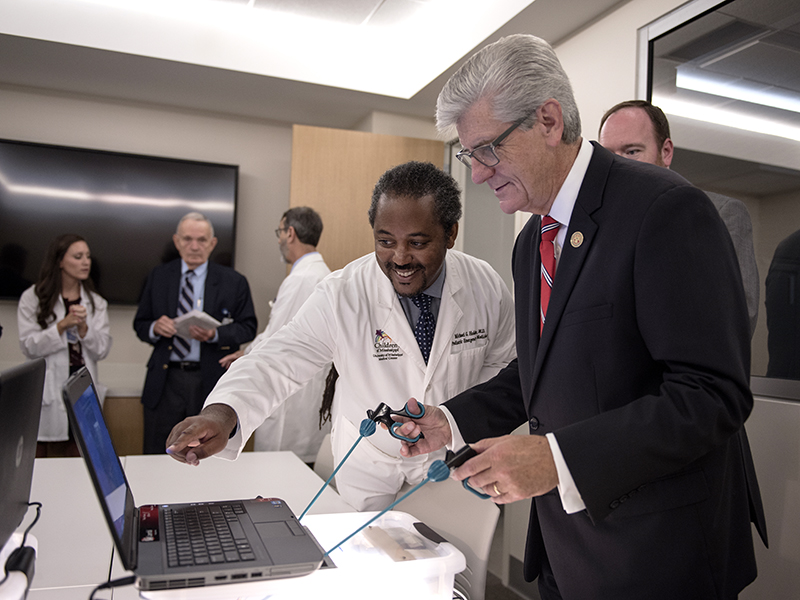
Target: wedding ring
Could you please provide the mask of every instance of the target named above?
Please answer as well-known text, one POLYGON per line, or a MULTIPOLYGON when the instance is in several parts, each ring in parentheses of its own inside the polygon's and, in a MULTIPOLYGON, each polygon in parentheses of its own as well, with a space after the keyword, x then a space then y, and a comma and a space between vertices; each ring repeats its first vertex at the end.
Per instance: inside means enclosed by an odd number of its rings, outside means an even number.
POLYGON ((493 485, 494 490, 497 496, 501 495, 501 493, 498 488, 496 482, 493 485))

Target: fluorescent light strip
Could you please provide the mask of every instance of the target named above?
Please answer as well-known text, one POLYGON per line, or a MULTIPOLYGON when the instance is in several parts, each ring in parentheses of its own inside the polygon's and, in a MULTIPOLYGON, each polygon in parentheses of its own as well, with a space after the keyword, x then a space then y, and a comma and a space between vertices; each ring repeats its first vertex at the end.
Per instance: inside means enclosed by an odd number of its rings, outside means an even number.
POLYGON ((795 112, 800 112, 800 95, 787 90, 758 84, 742 79, 735 79, 719 75, 702 72, 696 69, 682 66, 677 68, 676 79, 676 87, 748 102, 795 112))
POLYGON ((800 127, 789 125, 783 122, 750 116, 736 111, 704 106, 695 103, 664 97, 659 97, 653 101, 667 114, 753 132, 780 137, 800 142, 800 127))

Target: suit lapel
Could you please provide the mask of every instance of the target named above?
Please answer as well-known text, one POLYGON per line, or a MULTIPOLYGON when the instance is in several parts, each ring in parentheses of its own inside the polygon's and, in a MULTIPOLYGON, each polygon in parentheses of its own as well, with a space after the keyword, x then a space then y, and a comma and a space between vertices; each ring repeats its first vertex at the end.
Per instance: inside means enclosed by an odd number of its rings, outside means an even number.
POLYGON ((216 313, 219 288, 219 273, 214 263, 208 262, 208 268, 206 277, 203 301, 203 311, 209 314, 216 313))
MULTIPOLYGON (((533 381, 537 379, 548 350, 597 233, 598 226, 591 215, 601 207, 605 184, 613 158, 612 154, 593 143, 595 147, 590 163, 576 199, 557 269, 548 309, 547 320, 539 341, 534 364, 533 381)), ((538 249, 540 234, 535 237, 537 243, 535 253, 536 259, 534 263, 536 269, 540 268, 540 259, 538 249)), ((534 287, 538 292, 540 284, 536 283, 534 287)), ((535 325, 538 327, 538 316, 535 325)))
POLYGON ((167 273, 167 310, 166 314, 171 315, 173 319, 177 316, 177 312, 179 292, 182 277, 181 272, 181 260, 178 259, 170 264, 167 273))

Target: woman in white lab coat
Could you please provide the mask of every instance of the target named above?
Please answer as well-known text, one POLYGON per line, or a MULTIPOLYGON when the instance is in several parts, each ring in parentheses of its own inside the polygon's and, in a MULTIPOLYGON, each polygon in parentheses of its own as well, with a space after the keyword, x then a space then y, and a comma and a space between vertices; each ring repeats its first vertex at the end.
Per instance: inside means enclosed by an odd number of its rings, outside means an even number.
MULTIPOLYGON (((45 357, 46 371, 36 457, 51 456, 78 456, 77 447, 70 431, 61 393, 62 385, 72 373, 85 365, 97 382, 96 362, 106 357, 111 347, 111 340, 106 301, 94 291, 94 286, 90 278, 91 258, 88 245, 82 237, 74 234, 64 234, 51 243, 41 269, 39 280, 21 295, 18 307, 18 326, 21 350, 30 359, 45 357)), ((98 392, 103 398, 105 390, 98 386, 98 392)))

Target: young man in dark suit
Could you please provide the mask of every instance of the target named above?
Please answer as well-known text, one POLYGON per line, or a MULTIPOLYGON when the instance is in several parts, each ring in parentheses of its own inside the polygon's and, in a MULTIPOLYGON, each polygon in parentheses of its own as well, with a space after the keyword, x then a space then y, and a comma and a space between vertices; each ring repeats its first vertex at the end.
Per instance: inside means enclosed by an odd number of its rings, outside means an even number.
POLYGON ((754 403, 749 389, 750 341, 747 309, 731 239, 712 204, 703 193, 667 169, 625 160, 580 137, 580 121, 570 84, 551 46, 534 36, 516 34, 485 47, 460 68, 441 92, 436 109, 439 130, 456 130, 463 148, 458 157, 470 167, 474 183, 488 183, 504 212, 524 211, 534 214, 518 237, 513 256, 518 358, 491 380, 459 395, 399 429, 406 436, 424 432, 426 438, 402 450, 409 457, 446 445, 458 449, 466 440, 479 454, 454 472, 503 503, 533 497, 524 566, 526 580, 538 579, 542 599, 688 600, 732 599, 757 576, 750 523, 760 511, 760 498, 751 459, 742 449, 743 425, 754 403), (527 422, 530 435, 505 435, 527 422))
POLYGON ((141 340, 154 346, 148 365, 142 397, 144 408, 144 453, 159 454, 165 452, 167 438, 173 426, 188 416, 199 413, 206 397, 225 370, 219 360, 256 336, 257 321, 248 283, 245 277, 228 267, 219 265, 208 260, 217 243, 211 222, 200 213, 192 212, 182 218, 172 239, 181 257, 153 269, 146 282, 134 321, 134 329, 141 340), (189 327, 190 339, 178 337, 174 320, 179 314, 181 303, 185 312, 197 309, 210 315, 223 324, 215 329, 208 329, 195 325, 189 327))

